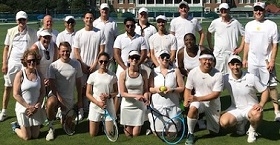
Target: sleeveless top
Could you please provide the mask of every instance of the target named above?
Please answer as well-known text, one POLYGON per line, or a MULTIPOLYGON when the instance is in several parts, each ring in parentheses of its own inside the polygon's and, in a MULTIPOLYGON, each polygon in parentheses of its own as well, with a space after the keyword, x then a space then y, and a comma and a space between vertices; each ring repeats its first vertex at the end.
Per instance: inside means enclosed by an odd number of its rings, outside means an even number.
POLYGON ((186 47, 184 47, 184 55, 183 59, 184 57, 183 61, 185 70, 190 70, 194 68, 195 67, 200 65, 199 58, 201 52, 199 47, 196 57, 195 55, 195 57, 190 57, 187 52, 186 49, 186 47))
MULTIPOLYGON (((37 76, 35 81, 32 81, 28 79, 25 71, 25 68, 23 68, 22 71, 23 72, 22 76, 21 89, 22 94, 21 94, 23 99, 25 100, 27 104, 31 104, 32 105, 36 104, 39 98, 40 94, 41 83, 41 79, 36 69, 36 74, 37 76)), ((16 104, 15 110, 18 112, 25 112, 26 108, 19 103, 17 101, 16 104)))
POLYGON ((35 43, 38 47, 39 55, 41 56, 40 65, 38 65, 38 68, 42 74, 44 78, 47 78, 47 73, 49 66, 53 61, 54 58, 53 57, 55 52, 54 47, 54 43, 52 42, 49 44, 47 49, 44 47, 40 41, 38 41, 35 43), (46 51, 48 51, 50 60, 47 60, 47 55, 46 51))

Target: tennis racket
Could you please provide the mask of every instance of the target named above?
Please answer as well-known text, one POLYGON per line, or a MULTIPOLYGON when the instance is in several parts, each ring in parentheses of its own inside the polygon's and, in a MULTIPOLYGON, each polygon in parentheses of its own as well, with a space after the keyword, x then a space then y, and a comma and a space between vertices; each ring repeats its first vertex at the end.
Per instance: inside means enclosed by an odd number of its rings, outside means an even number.
POLYGON ((104 113, 101 119, 102 119, 103 126, 105 135, 107 136, 108 140, 112 142, 116 142, 119 136, 118 127, 116 121, 116 119, 111 116, 106 108, 104 109, 104 113))
POLYGON ((67 112, 63 118, 64 118, 63 121, 63 128, 66 134, 70 136, 74 134, 75 132, 76 127, 79 122, 79 119, 76 119, 77 115, 78 117, 78 111, 76 107, 75 107, 71 109, 67 111, 67 112))

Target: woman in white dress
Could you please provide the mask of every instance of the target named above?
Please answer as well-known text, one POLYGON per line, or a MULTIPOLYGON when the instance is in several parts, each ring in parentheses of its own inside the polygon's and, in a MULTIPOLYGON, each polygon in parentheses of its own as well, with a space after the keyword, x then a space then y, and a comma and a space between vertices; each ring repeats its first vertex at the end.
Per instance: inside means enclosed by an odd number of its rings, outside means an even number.
POLYGON ((122 98, 120 114, 120 124, 124 125, 124 131, 126 135, 127 136, 134 137, 139 135, 141 130, 141 126, 142 126, 145 120, 146 110, 146 106, 144 102, 148 103, 149 98, 148 87, 147 72, 144 70, 140 69, 139 65, 140 55, 138 51, 132 50, 134 51, 129 52, 129 58, 128 60, 129 64, 127 69, 123 71, 120 75, 119 81, 120 93, 123 98, 122 98))
POLYGON ((44 85, 39 72, 37 71, 36 66, 39 64, 40 58, 38 54, 34 51, 28 50, 23 54, 22 63, 24 67, 21 71, 17 73, 14 82, 13 93, 16 100, 15 113, 16 111, 17 122, 11 123, 13 131, 21 138, 25 140, 28 140, 32 138, 38 138, 40 130, 40 125, 44 122, 45 118, 45 113, 41 106, 45 92, 44 85))
POLYGON ((117 95, 117 79, 116 74, 108 70, 108 66, 110 57, 107 53, 104 52, 99 54, 98 59, 99 69, 92 73, 89 77, 87 81, 86 95, 90 102, 88 120, 89 118, 89 132, 92 137, 97 135, 99 128, 99 124, 101 120, 101 118, 104 113, 104 110, 105 106, 112 118, 116 119, 116 115, 113 102, 113 98, 117 95))
MULTIPOLYGON (((179 107, 180 93, 184 92, 184 82, 182 76, 179 69, 174 67, 170 65, 170 52, 166 50, 162 50, 159 54, 159 58, 158 59, 160 63, 160 65, 154 69, 149 80, 149 89, 152 94, 151 99, 151 106, 156 110, 162 114, 165 115, 169 116, 170 118, 174 117, 181 111, 179 107)), ((154 124, 155 124, 157 132, 158 131, 163 131, 163 125, 161 119, 156 119, 154 123, 153 120, 151 113, 148 115, 151 126, 150 127, 154 132, 154 124)), ((172 130, 172 126, 170 132, 174 131, 176 130, 172 130)))

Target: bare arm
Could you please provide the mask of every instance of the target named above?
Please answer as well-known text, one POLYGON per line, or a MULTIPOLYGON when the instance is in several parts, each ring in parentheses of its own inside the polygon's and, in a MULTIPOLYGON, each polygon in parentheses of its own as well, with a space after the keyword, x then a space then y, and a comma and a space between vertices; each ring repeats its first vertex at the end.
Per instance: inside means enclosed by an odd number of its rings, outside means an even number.
POLYGON ((245 43, 244 47, 243 58, 243 67, 245 68, 249 67, 248 66, 247 62, 248 58, 249 44, 250 43, 245 43))
POLYGON ((5 45, 3 50, 3 54, 2 61, 3 59, 2 64, 2 73, 6 74, 8 69, 8 57, 9 45, 5 45))
POLYGON ((240 44, 240 46, 234 50, 234 54, 236 54, 236 55, 240 53, 243 49, 245 44, 245 40, 244 42, 245 37, 243 36, 242 36, 240 44))
POLYGON ((121 57, 121 50, 117 48, 114 48, 114 58, 118 64, 119 65, 125 70, 127 68, 123 61, 121 57))
POLYGON ((183 48, 181 49, 180 49, 177 55, 178 65, 178 67, 182 75, 187 76, 188 75, 188 71, 184 68, 184 62, 183 61, 184 57, 184 53, 185 49, 183 48))
POLYGON ((275 64, 277 53, 277 43, 273 43, 272 46, 271 56, 267 67, 270 72, 272 71, 275 66, 275 64))
POLYGON ((176 55, 176 51, 178 50, 171 50, 170 55, 170 59, 171 63, 175 62, 176 55))
POLYGON ((212 32, 211 34, 208 30, 207 34, 207 38, 208 46, 213 52, 214 47, 213 49, 212 40, 212 32))
POLYGON ((92 96, 93 92, 93 89, 92 91, 93 85, 89 84, 87 84, 86 91, 86 96, 90 101, 98 106, 103 109, 104 108, 106 107, 105 101, 97 101, 93 95, 92 96))
POLYGON ((203 45, 204 38, 205 36, 203 35, 205 35, 203 31, 203 29, 198 32, 200 36, 200 38, 199 45, 203 45))
POLYGON ((78 96, 77 100, 78 100, 77 104, 79 108, 82 108, 82 83, 81 79, 82 81, 81 77, 77 78, 76 79, 76 84, 77 98, 78 96))
POLYGON ((15 95, 13 95, 16 101, 26 108, 30 107, 31 104, 27 104, 27 102, 23 99, 21 89, 21 81, 23 73, 22 71, 21 71, 17 73, 14 80, 13 89, 13 94, 15 95))
MULTIPOLYGON (((265 107, 264 106, 266 103, 268 99, 269 95, 269 89, 267 88, 262 92, 259 104, 261 107, 265 107)), ((277 101, 277 100, 276 99, 276 101, 277 101)))
POLYGON ((139 66, 141 64, 146 60, 147 56, 147 49, 142 49, 140 53, 141 56, 139 61, 138 64, 139 66))
POLYGON ((156 66, 159 66, 159 63, 155 55, 154 49, 150 49, 151 58, 153 62, 156 66))
POLYGON ((176 89, 175 87, 173 91, 178 93, 182 93, 184 90, 184 82, 182 76, 182 75, 179 70, 180 69, 175 69, 176 77, 177 85, 176 89))

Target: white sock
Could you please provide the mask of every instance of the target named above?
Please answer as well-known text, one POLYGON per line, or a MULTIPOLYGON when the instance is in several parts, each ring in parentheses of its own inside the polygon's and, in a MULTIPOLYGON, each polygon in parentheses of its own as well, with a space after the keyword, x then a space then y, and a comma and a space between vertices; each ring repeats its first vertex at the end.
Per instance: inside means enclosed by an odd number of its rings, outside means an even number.
POLYGON ((280 111, 274 111, 274 112, 276 116, 279 112, 280 114, 280 111))
POLYGON ((2 109, 1 113, 2 112, 4 114, 6 114, 7 109, 2 109))
POLYGON ((194 132, 195 126, 197 122, 197 119, 194 119, 187 117, 188 133, 193 134, 194 132))
POLYGON ((248 130, 248 131, 252 131, 255 132, 255 129, 251 124, 248 130))

